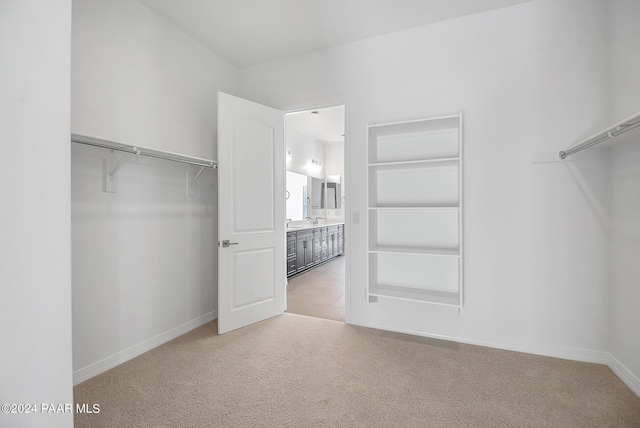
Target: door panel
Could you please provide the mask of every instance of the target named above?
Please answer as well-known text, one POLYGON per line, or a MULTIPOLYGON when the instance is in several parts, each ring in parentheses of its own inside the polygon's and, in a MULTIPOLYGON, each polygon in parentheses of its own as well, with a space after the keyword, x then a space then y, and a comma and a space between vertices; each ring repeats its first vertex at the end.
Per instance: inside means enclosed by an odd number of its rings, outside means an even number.
POLYGON ((220 334, 281 314, 285 308, 285 278, 286 258, 284 220, 285 169, 284 164, 284 116, 280 111, 226 94, 218 93, 218 233, 219 239, 218 260, 218 330, 220 334), (229 242, 229 247, 222 244, 225 240, 229 242))
POLYGON ((276 282, 274 276, 274 268, 275 260, 273 248, 266 249, 234 252, 234 276, 237 282, 241 284, 252 284, 252 287, 236 287, 235 290, 232 310, 236 310, 241 309, 247 306, 262 303, 275 298, 276 282))
POLYGON ((234 217, 234 232, 239 233, 266 230, 274 231, 274 180, 257 180, 256 177, 274 177, 275 140, 276 136, 272 124, 266 123, 257 118, 241 118, 234 121, 232 154, 234 217), (256 207, 262 207, 261 211, 256 211, 256 207))

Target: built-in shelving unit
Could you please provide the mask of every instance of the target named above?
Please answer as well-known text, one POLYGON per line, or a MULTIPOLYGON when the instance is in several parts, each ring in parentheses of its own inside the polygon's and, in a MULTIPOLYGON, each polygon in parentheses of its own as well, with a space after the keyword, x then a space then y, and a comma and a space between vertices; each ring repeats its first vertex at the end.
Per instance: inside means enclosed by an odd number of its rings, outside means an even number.
POLYGON ((463 286, 462 203, 462 114, 450 116, 404 122, 370 125, 368 139, 368 226, 369 280, 368 293, 370 297, 384 297, 460 307, 462 303, 463 286))

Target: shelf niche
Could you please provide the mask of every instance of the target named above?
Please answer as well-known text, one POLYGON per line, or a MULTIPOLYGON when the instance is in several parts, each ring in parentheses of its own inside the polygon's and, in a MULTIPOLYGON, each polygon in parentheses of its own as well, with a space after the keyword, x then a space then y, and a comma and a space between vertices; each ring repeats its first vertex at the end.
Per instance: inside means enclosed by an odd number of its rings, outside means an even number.
POLYGON ((463 238, 462 229, 462 114, 451 116, 369 126, 368 141, 368 222, 369 280, 368 295, 373 296, 423 302, 458 307, 462 305, 463 238))

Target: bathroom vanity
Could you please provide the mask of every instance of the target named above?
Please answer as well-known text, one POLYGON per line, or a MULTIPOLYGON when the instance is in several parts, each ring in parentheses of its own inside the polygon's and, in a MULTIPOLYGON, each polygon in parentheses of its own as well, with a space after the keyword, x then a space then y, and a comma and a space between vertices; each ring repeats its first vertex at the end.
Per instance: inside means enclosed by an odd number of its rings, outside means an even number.
POLYGON ((287 229, 287 278, 313 268, 334 258, 343 254, 344 250, 344 224, 338 222, 337 224, 302 226, 287 229))

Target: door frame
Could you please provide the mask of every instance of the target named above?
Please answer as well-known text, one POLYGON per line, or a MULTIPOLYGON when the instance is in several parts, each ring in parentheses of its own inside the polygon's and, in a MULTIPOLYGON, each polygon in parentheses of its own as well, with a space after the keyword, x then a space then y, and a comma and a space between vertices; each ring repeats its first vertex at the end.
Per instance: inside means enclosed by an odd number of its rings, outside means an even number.
MULTIPOLYGON (((347 143, 348 137, 350 135, 347 118, 349 109, 347 99, 339 97, 330 99, 288 105, 281 109, 284 113, 285 152, 286 150, 286 118, 288 114, 344 105, 345 134, 345 140, 343 157, 344 161, 344 177, 346 184, 344 187, 345 195, 345 202, 350 201, 345 205, 344 214, 344 238, 345 276, 345 323, 350 324, 351 318, 351 243, 351 224, 350 220, 352 215, 351 192, 351 169, 349 160, 351 159, 350 147, 347 143)), ((285 285, 285 304, 286 306, 287 288, 285 285)), ((285 164, 283 174, 286 174, 286 162, 285 164)), ((285 207, 285 218, 286 216, 286 205, 285 207)), ((286 156, 286 152, 281 155, 286 156)), ((286 282, 288 285, 288 278, 286 282)))

